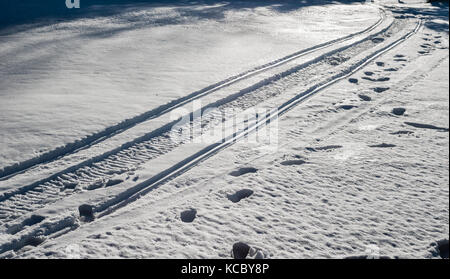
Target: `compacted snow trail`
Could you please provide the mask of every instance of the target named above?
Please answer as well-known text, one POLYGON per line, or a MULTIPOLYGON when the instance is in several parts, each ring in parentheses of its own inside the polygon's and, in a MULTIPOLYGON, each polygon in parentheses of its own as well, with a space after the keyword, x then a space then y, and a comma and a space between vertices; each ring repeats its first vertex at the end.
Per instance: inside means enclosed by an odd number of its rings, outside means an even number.
MULTIPOLYGON (((203 101, 201 108, 184 111, 173 120, 167 116, 148 132, 124 142, 120 146, 58 171, 51 175, 2 192, 0 196, 0 257, 65 257, 76 245, 77 256, 216 257, 228 257, 228 250, 233 241, 244 240, 260 251, 259 257, 341 257, 364 253, 367 246, 385 249, 384 254, 392 257, 418 255, 429 257, 437 256, 433 249, 424 248, 448 233, 448 220, 442 213, 448 212, 448 205, 441 203, 449 193, 444 189, 436 203, 438 209, 428 202, 429 195, 435 195, 437 190, 426 188, 421 191, 423 199, 415 193, 418 177, 410 170, 420 166, 425 176, 419 181, 426 186, 448 184, 439 155, 448 145, 448 118, 438 123, 423 119, 424 112, 414 106, 415 92, 426 86, 427 79, 437 80, 448 61, 448 34, 430 29, 436 22, 419 13, 405 14, 402 9, 393 6, 386 9, 379 21, 363 31, 298 52, 206 88, 161 108, 155 115, 168 114, 197 99, 203 101), (273 127, 277 123, 279 143, 274 150, 259 142, 256 147, 240 142, 265 127, 273 127), (195 142, 187 131, 197 131, 199 136, 209 136, 216 127, 231 122, 236 126, 224 128, 222 135, 211 142, 195 142), (414 135, 428 141, 428 152, 417 151, 426 159, 417 162, 405 144, 420 145, 420 141, 412 139, 414 135), (369 225, 361 224, 349 232, 345 228, 349 222, 358 222, 368 217, 359 205, 367 203, 370 209, 385 206, 382 211, 369 213, 369 225), (414 209, 385 202, 393 196, 418 204, 414 209), (403 225, 380 236, 372 231, 384 229, 386 219, 392 228, 392 217, 403 225), (92 210, 93 217, 79 216, 79 206, 85 204, 82 208, 92 210), (421 213, 426 211, 439 223, 433 226, 421 213), (263 109, 255 118, 235 117, 263 109), (214 97, 207 95, 225 87, 230 89, 214 97), (384 185, 393 183, 391 179, 397 180, 395 193, 384 185), (364 172, 364 165, 372 168, 375 178, 364 172), (293 239, 288 231, 294 232, 302 239, 293 239), (358 186, 341 189, 341 183, 358 186), (222 205, 224 198, 236 206, 222 205), (420 226, 420 233, 411 232, 414 226, 420 226), (241 87, 231 86, 247 79, 241 87), (387 172, 381 185, 376 182, 387 172), (380 137, 388 129, 390 136, 380 137), (291 184, 295 179, 302 187, 291 184), (402 103, 392 109, 393 102, 402 103), (401 234, 405 242, 397 242, 401 234), (368 183, 370 190, 361 186, 368 183), (394 156, 385 150, 394 150, 394 156), (298 229, 309 234, 304 236, 298 229)), ((122 127, 114 126, 106 138, 153 116, 143 115, 122 127)), ((423 95, 423 101, 439 110, 449 110, 439 103, 443 97, 439 92, 433 100, 423 95)), ((19 172, 17 176, 4 176, 3 182, 22 181, 19 172)))

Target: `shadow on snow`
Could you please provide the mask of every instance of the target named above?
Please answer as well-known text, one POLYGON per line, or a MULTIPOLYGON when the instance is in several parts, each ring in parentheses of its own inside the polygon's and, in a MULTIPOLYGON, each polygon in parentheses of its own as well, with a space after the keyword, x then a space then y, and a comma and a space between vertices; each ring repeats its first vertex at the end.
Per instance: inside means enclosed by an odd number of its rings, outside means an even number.
MULTIPOLYGON (((311 0, 301 1, 295 0, 273 1, 266 0, 246 1, 186 1, 161 0, 157 1, 145 0, 80 0, 80 8, 67 9, 66 4, 66 0, 46 0, 42 1, 30 0, 2 0, 0 3, 0 34, 4 35, 26 30, 30 28, 44 26, 60 22, 68 21, 83 18, 90 18, 110 16, 119 16, 124 13, 141 9, 164 7, 170 7, 174 8, 180 12, 179 18, 173 19, 161 19, 159 24, 177 24, 184 16, 213 19, 220 20, 225 18, 225 13, 230 10, 249 9, 260 7, 269 7, 275 11, 283 13, 292 11, 302 7, 343 3, 364 3, 366 0, 311 0), (205 6, 202 8, 193 10, 188 8, 198 7, 205 6)), ((130 20, 140 21, 139 17, 130 20)))

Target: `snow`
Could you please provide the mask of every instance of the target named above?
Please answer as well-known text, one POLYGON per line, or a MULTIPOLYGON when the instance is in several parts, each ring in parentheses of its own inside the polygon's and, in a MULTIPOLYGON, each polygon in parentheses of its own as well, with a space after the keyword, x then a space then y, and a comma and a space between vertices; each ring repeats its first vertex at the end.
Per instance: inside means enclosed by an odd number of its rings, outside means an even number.
MULTIPOLYGON (((232 144, 177 141, 157 128, 170 127, 174 112, 161 112, 150 119, 138 119, 119 134, 113 134, 53 161, 37 164, 0 181, 0 256, 26 258, 231 258, 233 245, 241 242, 250 246, 252 258, 338 258, 353 257, 438 258, 437 241, 449 238, 448 112, 449 70, 448 6, 441 7, 417 1, 376 1, 372 3, 324 3, 320 6, 308 1, 304 4, 253 2, 174 4, 133 4, 102 16, 76 17, 66 21, 6 28, 5 35, 0 38, 0 115, 1 139, 0 166, 7 167, 97 133, 137 116, 213 84, 302 50, 352 34, 348 40, 338 41, 270 67, 199 97, 200 102, 217 110, 204 112, 204 132, 224 125, 223 133, 233 138, 230 121, 259 125, 258 134, 267 128, 277 132, 254 142, 254 133, 232 144), (252 114, 256 109, 277 109, 284 114, 269 124, 232 116, 252 114), (95 221, 80 218, 78 210, 83 203, 93 206, 95 221)), ((179 106, 183 114, 193 112, 194 100, 179 106)))
POLYGON ((87 136, 176 99, 259 65, 267 63, 302 49, 352 33, 369 25, 379 18, 374 7, 361 8, 357 5, 325 8, 321 6, 283 11, 284 5, 253 4, 247 9, 245 4, 237 2, 229 4, 203 5, 140 5, 136 8, 129 7, 114 15, 91 18, 83 18, 37 27, 2 37, 0 44, 1 78, 0 82, 1 110, 0 120, 1 136, 0 168, 15 164, 87 136), (343 16, 335 17, 330 14, 343 16))

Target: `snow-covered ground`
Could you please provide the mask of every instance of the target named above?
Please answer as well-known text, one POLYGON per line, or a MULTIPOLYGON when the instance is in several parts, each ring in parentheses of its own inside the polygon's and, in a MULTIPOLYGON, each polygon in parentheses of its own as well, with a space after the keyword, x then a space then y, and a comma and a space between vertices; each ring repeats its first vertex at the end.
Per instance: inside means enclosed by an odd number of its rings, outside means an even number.
MULTIPOLYGON (((247 2, 118 5, 116 12, 106 15, 72 18, 67 21, 4 28, 0 38, 0 255, 4 257, 127 257, 171 258, 229 258, 234 243, 246 242, 263 258, 340 258, 352 256, 440 257, 436 242, 449 236, 448 43, 448 5, 428 4, 419 1, 331 2, 324 1, 288 2, 247 2), (219 123, 240 122, 275 131, 275 135, 249 143, 252 133, 233 144, 179 140, 170 133, 177 118, 196 109, 197 101, 216 110, 204 112, 200 132, 208 135, 219 123), (265 120, 244 120, 235 117, 256 108, 275 109, 281 114, 267 125, 265 120), (84 203, 93 208, 93 218, 79 215, 79 207, 84 203)), ((248 131, 223 130, 225 136, 246 136, 248 131)))
POLYGON ((178 5, 174 4, 125 6, 119 13, 110 16, 83 18, 27 29, 21 32, 5 35, 0 38, 0 112, 1 139, 0 169, 22 162, 98 132, 196 91, 245 71, 283 57, 300 50, 359 31, 377 21, 379 16, 376 7, 355 5, 343 6, 312 6, 297 10, 292 4, 250 4, 234 3, 178 5))

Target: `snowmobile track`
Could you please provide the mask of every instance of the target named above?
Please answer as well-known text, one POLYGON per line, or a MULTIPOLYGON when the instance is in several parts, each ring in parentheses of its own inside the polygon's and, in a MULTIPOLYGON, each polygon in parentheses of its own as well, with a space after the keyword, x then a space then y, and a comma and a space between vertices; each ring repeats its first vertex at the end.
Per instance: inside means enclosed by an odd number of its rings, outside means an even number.
MULTIPOLYGON (((142 137, 124 144, 120 147, 96 157, 91 158, 79 164, 64 170, 44 179, 10 192, 3 193, 0 197, 0 222, 9 226, 10 222, 18 218, 56 201, 72 195, 83 189, 92 190, 122 183, 113 176, 131 172, 135 170, 139 164, 149 161, 169 152, 184 143, 182 142, 174 142, 169 136, 172 128, 177 124, 177 120, 149 133, 142 137)), ((238 107, 243 105, 239 102, 239 98, 258 90, 271 82, 279 80, 306 67, 323 62, 329 57, 337 53, 353 48, 359 44, 369 41, 374 37, 386 32, 395 24, 390 25, 376 34, 371 35, 355 43, 330 52, 314 60, 298 66, 280 75, 275 76, 268 80, 264 80, 257 84, 203 108, 204 111, 210 107, 218 107, 233 104, 238 107)), ((252 100, 244 100, 246 106, 252 106, 264 100, 266 96, 257 96, 252 100)), ((135 188, 126 191, 125 197, 132 194, 135 188)))
MULTIPOLYGON (((292 109, 306 100, 332 85, 352 75, 382 55, 404 42, 417 33, 423 23, 419 20, 414 29, 408 32, 392 42, 373 52, 346 68, 346 70, 330 77, 326 80, 315 85, 291 98, 266 115, 266 117, 245 128, 245 129, 232 134, 222 140, 210 145, 188 158, 146 181, 142 182, 113 199, 107 202, 103 203, 103 206, 94 207, 94 212, 98 214, 96 218, 101 218, 131 203, 147 193, 160 186, 169 180, 185 172, 191 168, 241 139, 245 137, 259 128, 266 125, 292 109)), ((25 235, 21 235, 18 239, 11 243, 5 243, 0 246, 0 254, 10 250, 18 250, 22 247, 29 245, 30 240, 39 240, 36 246, 45 241, 46 238, 55 238, 79 227, 71 215, 58 221, 51 225, 45 223, 45 231, 38 227, 25 235)))
POLYGON ((220 141, 205 148, 196 154, 186 159, 182 162, 172 167, 167 174, 162 175, 160 178, 153 182, 154 178, 140 184, 137 188, 141 187, 142 189, 137 191, 127 199, 115 205, 103 209, 99 208, 99 212, 105 210, 98 217, 102 217, 136 200, 150 191, 174 177, 178 176, 191 168, 241 139, 265 125, 271 124, 269 123, 318 93, 334 84, 352 75, 360 70, 380 56, 402 43, 418 32, 423 22, 419 20, 416 26, 413 30, 382 49, 368 56, 364 59, 348 68, 348 70, 332 77, 327 81, 323 83, 315 85, 292 98, 269 113, 259 121, 248 127, 242 131, 237 132, 220 141))
POLYGON ((243 80, 279 66, 306 55, 333 45, 339 43, 350 40, 355 37, 372 31, 385 21, 386 17, 384 10, 380 9, 380 17, 378 21, 369 27, 361 31, 333 40, 293 53, 284 57, 236 75, 192 93, 188 95, 129 119, 127 119, 113 126, 108 127, 102 131, 89 135, 84 138, 54 149, 38 156, 0 169, 0 181, 4 181, 14 176, 22 173, 38 165, 50 162, 100 142, 115 135, 123 132, 133 127, 138 124, 157 117, 173 110, 185 104, 243 80))

